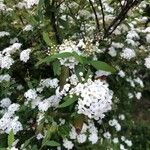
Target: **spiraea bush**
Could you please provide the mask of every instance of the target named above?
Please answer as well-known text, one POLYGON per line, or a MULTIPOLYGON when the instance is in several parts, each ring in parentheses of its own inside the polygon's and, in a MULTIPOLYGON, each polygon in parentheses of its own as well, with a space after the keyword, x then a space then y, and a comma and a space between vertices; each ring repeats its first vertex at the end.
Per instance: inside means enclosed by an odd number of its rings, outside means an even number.
MULTIPOLYGON (((134 149, 139 140, 132 133, 130 124, 134 123, 130 114, 136 101, 141 101, 142 97, 142 91, 148 89, 149 83, 148 78, 150 74, 150 13, 150 4, 148 0, 83 0, 14 0, 0 0, 0 102, 0 150, 19 150, 78 149, 86 149, 129 150, 134 149)), ((148 150, 148 143, 146 147, 148 150)))

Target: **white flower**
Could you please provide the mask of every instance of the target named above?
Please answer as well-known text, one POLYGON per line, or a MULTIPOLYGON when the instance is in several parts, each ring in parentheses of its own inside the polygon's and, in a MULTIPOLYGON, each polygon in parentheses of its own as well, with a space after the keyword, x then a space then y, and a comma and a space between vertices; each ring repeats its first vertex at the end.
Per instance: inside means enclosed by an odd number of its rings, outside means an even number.
POLYGON ((40 102, 39 101, 38 108, 39 110, 44 112, 47 111, 50 106, 50 102, 46 99, 47 100, 44 100, 40 102))
POLYGON ((8 108, 8 112, 11 114, 15 114, 14 113, 19 110, 20 105, 16 103, 11 104, 8 108))
POLYGON ((129 48, 127 48, 123 49, 123 52, 121 54, 121 56, 122 58, 130 60, 130 59, 135 57, 136 55, 136 54, 134 50, 129 48))
POLYGON ((4 108, 8 108, 11 104, 11 100, 9 98, 5 98, 1 100, 0 103, 0 107, 4 108))
POLYGON ((145 64, 144 64, 149 70, 150 68, 150 57, 149 55, 146 59, 145 57, 145 64))
POLYGON ((92 144, 95 144, 98 140, 98 134, 94 132, 95 133, 91 133, 88 138, 90 142, 91 140, 92 144))
POLYGON ((23 50, 20 54, 20 60, 26 63, 29 59, 29 56, 31 52, 31 49, 25 49, 27 50, 23 50))
POLYGON ((117 48, 123 48, 124 45, 122 43, 118 43, 112 42, 112 47, 117 48))
POLYGON ((109 122, 110 127, 111 126, 115 126, 117 124, 117 120, 115 119, 111 120, 109 122))
POLYGON ((118 74, 119 76, 123 78, 124 76, 125 78, 125 72, 122 70, 120 70, 118 74))
POLYGON ((140 85, 142 89, 144 86, 143 82, 139 77, 133 80, 140 85))
POLYGON ((77 76, 74 74, 70 76, 69 79, 71 85, 77 85, 79 81, 77 76))
POLYGON ((33 26, 29 24, 27 25, 23 28, 23 31, 33 31, 33 26))
POLYGON ((22 44, 20 43, 13 43, 12 45, 6 48, 2 51, 3 54, 8 55, 14 54, 16 51, 20 49, 22 44))
POLYGON ((135 96, 131 93, 128 93, 129 100, 130 99, 131 99, 135 96))
POLYGON ((10 35, 9 32, 4 31, 0 31, 0 37, 9 36, 10 35))
POLYGON ((114 142, 115 144, 119 142, 118 138, 114 138, 113 140, 113 144, 114 142))
POLYGON ((103 135, 106 139, 110 139, 111 138, 111 134, 109 132, 105 132, 103 135))
POLYGON ((35 89, 29 89, 28 91, 24 93, 24 96, 28 99, 33 99, 33 100, 37 98, 37 94, 35 89))
POLYGON ((127 38, 128 39, 139 39, 139 36, 137 32, 133 30, 132 31, 128 31, 127 38))
POLYGON ((14 61, 11 57, 6 55, 7 56, 2 57, 1 62, 1 68, 4 69, 4 68, 7 69, 11 69, 9 68, 13 65, 14 61))
POLYGON ((120 144, 120 150, 126 150, 124 146, 125 145, 120 144))
POLYGON ((91 81, 93 80, 89 79, 88 80, 86 83, 82 84, 80 83, 75 87, 70 90, 70 94, 73 95, 73 94, 80 95, 81 98, 78 99, 78 113, 81 114, 87 115, 89 118, 93 118, 97 120, 104 118, 106 112, 107 112, 111 109, 113 92, 110 89, 109 91, 108 85, 107 83, 99 80, 91 81))
POLYGON ((125 118, 125 117, 122 113, 120 116, 119 114, 119 119, 122 120, 126 119, 125 118))
POLYGON ((44 87, 49 88, 49 87, 54 88, 56 88, 58 86, 59 80, 57 78, 51 79, 52 78, 48 78, 46 79, 42 79, 40 82, 40 87, 41 85, 44 89, 44 87))
POLYGON ((33 6, 38 4, 39 2, 39 0, 24 0, 24 1, 26 4, 26 8, 32 8, 33 6))
POLYGON ((72 149, 74 145, 72 142, 67 139, 64 139, 63 142, 63 146, 68 150, 72 149))
POLYGON ((6 82, 10 81, 11 77, 9 74, 4 74, 6 75, 0 75, 0 83, 4 81, 8 81, 6 82))
POLYGON ((146 40, 149 44, 150 42, 150 34, 147 34, 146 36, 146 40))
POLYGON ((130 140, 126 140, 124 141, 130 148, 132 146, 132 142, 130 140))
POLYGON ((38 133, 36 137, 38 140, 42 139, 44 136, 40 133, 38 133))
POLYGON ((110 47, 109 50, 108 54, 112 56, 113 57, 114 57, 118 54, 117 53, 114 47, 110 47))
POLYGON ((137 92, 136 95, 135 95, 138 100, 141 99, 142 95, 141 92, 137 92))
POLYGON ((82 143, 86 142, 87 136, 86 134, 79 134, 78 136, 77 134, 77 139, 78 143, 82 143))
POLYGON ((10 39, 10 44, 18 43, 19 42, 18 38, 14 37, 16 38, 10 39))
POLYGON ((99 70, 95 72, 96 76, 95 74, 95 78, 98 78, 102 76, 107 76, 111 75, 111 72, 104 71, 100 70, 99 70))

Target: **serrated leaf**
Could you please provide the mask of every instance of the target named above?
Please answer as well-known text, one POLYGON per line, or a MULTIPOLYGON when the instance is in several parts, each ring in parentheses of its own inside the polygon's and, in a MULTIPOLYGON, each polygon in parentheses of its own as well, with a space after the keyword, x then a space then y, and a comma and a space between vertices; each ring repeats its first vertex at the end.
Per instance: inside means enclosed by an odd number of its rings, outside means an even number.
POLYGON ((55 147, 60 146, 60 143, 57 142, 52 140, 51 141, 47 141, 44 145, 44 146, 48 146, 55 147))
POLYGON ((65 102, 59 105, 58 108, 62 108, 67 107, 74 103, 76 100, 77 102, 78 97, 76 96, 71 97, 67 96, 66 98, 65 96, 65 100, 64 98, 65 102))
POLYGON ((90 64, 97 70, 101 70, 113 73, 117 72, 116 71, 113 67, 104 62, 100 61, 90 61, 90 64))
POLYGON ((13 129, 9 132, 8 139, 8 147, 10 148, 12 145, 14 141, 14 136, 13 129))

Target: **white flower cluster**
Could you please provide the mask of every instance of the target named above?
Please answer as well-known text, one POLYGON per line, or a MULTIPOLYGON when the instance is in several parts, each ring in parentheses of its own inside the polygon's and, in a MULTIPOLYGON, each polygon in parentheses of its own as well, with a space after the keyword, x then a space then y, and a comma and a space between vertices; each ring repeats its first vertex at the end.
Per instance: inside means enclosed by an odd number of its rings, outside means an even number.
POLYGON ((115 127, 116 131, 120 131, 121 130, 121 126, 117 120, 115 119, 111 120, 110 119, 109 124, 110 126, 115 127))
POLYGON ((144 64, 149 70, 150 68, 150 57, 149 55, 146 59, 145 57, 145 64, 144 64))
POLYGON ((16 104, 14 103, 10 105, 10 103, 9 99, 3 99, 1 103, 1 106, 4 107, 5 107, 9 106, 7 111, 5 113, 0 120, 0 131, 1 129, 3 133, 4 132, 8 134, 13 128, 14 135, 15 134, 20 131, 23 130, 22 124, 19 121, 19 117, 14 115, 16 114, 15 113, 19 108, 20 107, 19 104, 16 104))
POLYGON ((39 2, 39 0, 24 0, 24 1, 26 4, 26 8, 30 8, 29 9, 33 7, 33 6, 38 4, 39 2))
POLYGON ((9 32, 4 31, 0 31, 0 37, 9 36, 10 35, 9 32))
POLYGON ((68 150, 72 149, 74 145, 72 142, 67 139, 64 139, 63 142, 63 146, 68 150))
POLYGON ((121 53, 121 57, 125 59, 129 60, 135 57, 136 55, 135 51, 134 50, 129 48, 127 48, 123 49, 123 52, 121 53))
MULTIPOLYGON (((24 97, 28 100, 24 103, 27 104, 30 100, 32 108, 35 108, 37 106, 39 110, 40 111, 44 112, 48 110, 51 107, 55 107, 53 108, 57 107, 62 97, 62 96, 66 91, 64 90, 60 92, 59 89, 58 84, 59 80, 57 78, 51 79, 52 78, 49 78, 45 79, 41 79, 39 86, 35 89, 30 89, 24 93, 24 97), (55 94, 47 98, 43 99, 41 95, 38 96, 37 92, 40 93, 42 92, 45 87, 48 88, 56 88, 55 94)), ((65 88, 66 84, 64 87, 65 88)))
POLYGON ((0 83, 4 81, 9 82, 11 78, 12 77, 8 74, 3 74, 5 75, 0 75, 0 83))
POLYGON ((29 59, 29 56, 31 52, 31 49, 25 49, 27 50, 23 50, 20 54, 20 60, 26 63, 29 59))
POLYGON ((25 98, 27 98, 27 100, 35 100, 37 98, 37 94, 35 89, 29 89, 28 91, 24 93, 25 98))
POLYGON ((23 31, 33 31, 33 26, 29 24, 27 25, 23 28, 23 31))
POLYGON ((98 139, 99 139, 98 136, 98 131, 93 122, 89 121, 88 120, 88 124, 86 124, 84 123, 80 132, 81 133, 77 133, 76 129, 74 129, 76 128, 72 126, 71 130, 69 134, 70 139, 75 140, 77 140, 79 144, 80 143, 84 143, 88 140, 93 144, 97 143, 98 139))
MULTIPOLYGON (((78 48, 78 46, 74 43, 76 42, 66 40, 59 46, 58 50, 59 48, 59 53, 70 52, 70 53, 75 52, 79 54, 80 56, 81 53, 78 48)), ((62 65, 64 65, 70 68, 71 69, 73 69, 75 66, 76 64, 77 66, 78 62, 74 57, 70 57, 68 58, 60 59, 61 66, 62 65)))
POLYGON ((4 108, 8 108, 11 104, 11 100, 9 98, 5 98, 1 100, 0 103, 0 107, 4 108))
POLYGON ((78 100, 78 113, 81 114, 87 115, 89 118, 93 118, 97 120, 104 118, 106 112, 110 111, 111 109, 113 93, 108 87, 108 85, 107 83, 100 80, 97 80, 93 81, 90 79, 89 78, 87 82, 82 84, 82 83, 77 84, 77 86, 76 87, 71 89, 70 92, 70 94, 75 94, 80 97, 78 100))
POLYGON ((40 84, 39 86, 43 88, 45 87, 48 88, 54 88, 58 87, 58 82, 60 81, 56 78, 52 79, 50 78, 46 78, 48 79, 41 79, 40 84))
POLYGON ((19 48, 20 50, 20 48, 22 44, 18 43, 14 43, 14 44, 6 48, 1 52, 0 53, 0 66, 3 70, 5 68, 6 69, 10 69, 10 68, 14 62, 15 61, 11 58, 11 54, 14 54, 19 48))
MULTIPOLYGON (((131 147, 132 145, 132 141, 131 141, 127 139, 123 136, 121 136, 121 141, 125 143, 128 147, 131 147)), ((127 150, 123 144, 120 144, 120 150, 127 150)))

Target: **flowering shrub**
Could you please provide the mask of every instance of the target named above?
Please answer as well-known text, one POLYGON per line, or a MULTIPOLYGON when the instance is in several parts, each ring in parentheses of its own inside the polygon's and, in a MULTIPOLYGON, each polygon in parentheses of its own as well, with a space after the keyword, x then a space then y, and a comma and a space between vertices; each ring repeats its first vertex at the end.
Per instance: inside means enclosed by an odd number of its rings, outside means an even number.
POLYGON ((148 12, 150 8, 150 4, 148 1, 132 0, 131 1, 125 0, 118 1, 108 0, 90 0, 82 1, 76 0, 72 1, 68 0, 25 0, 21 1, 15 0, 0 0, 0 18, 1 16, 0 47, 0 115, 0 149, 21 150, 64 149, 84 149, 88 145, 92 145, 97 143, 107 149, 123 150, 132 149, 131 133, 124 132, 124 122, 130 122, 130 111, 134 100, 140 100, 144 89, 148 82, 144 83, 144 79, 148 78, 150 74, 150 54, 149 50, 150 46, 150 32, 148 12))

